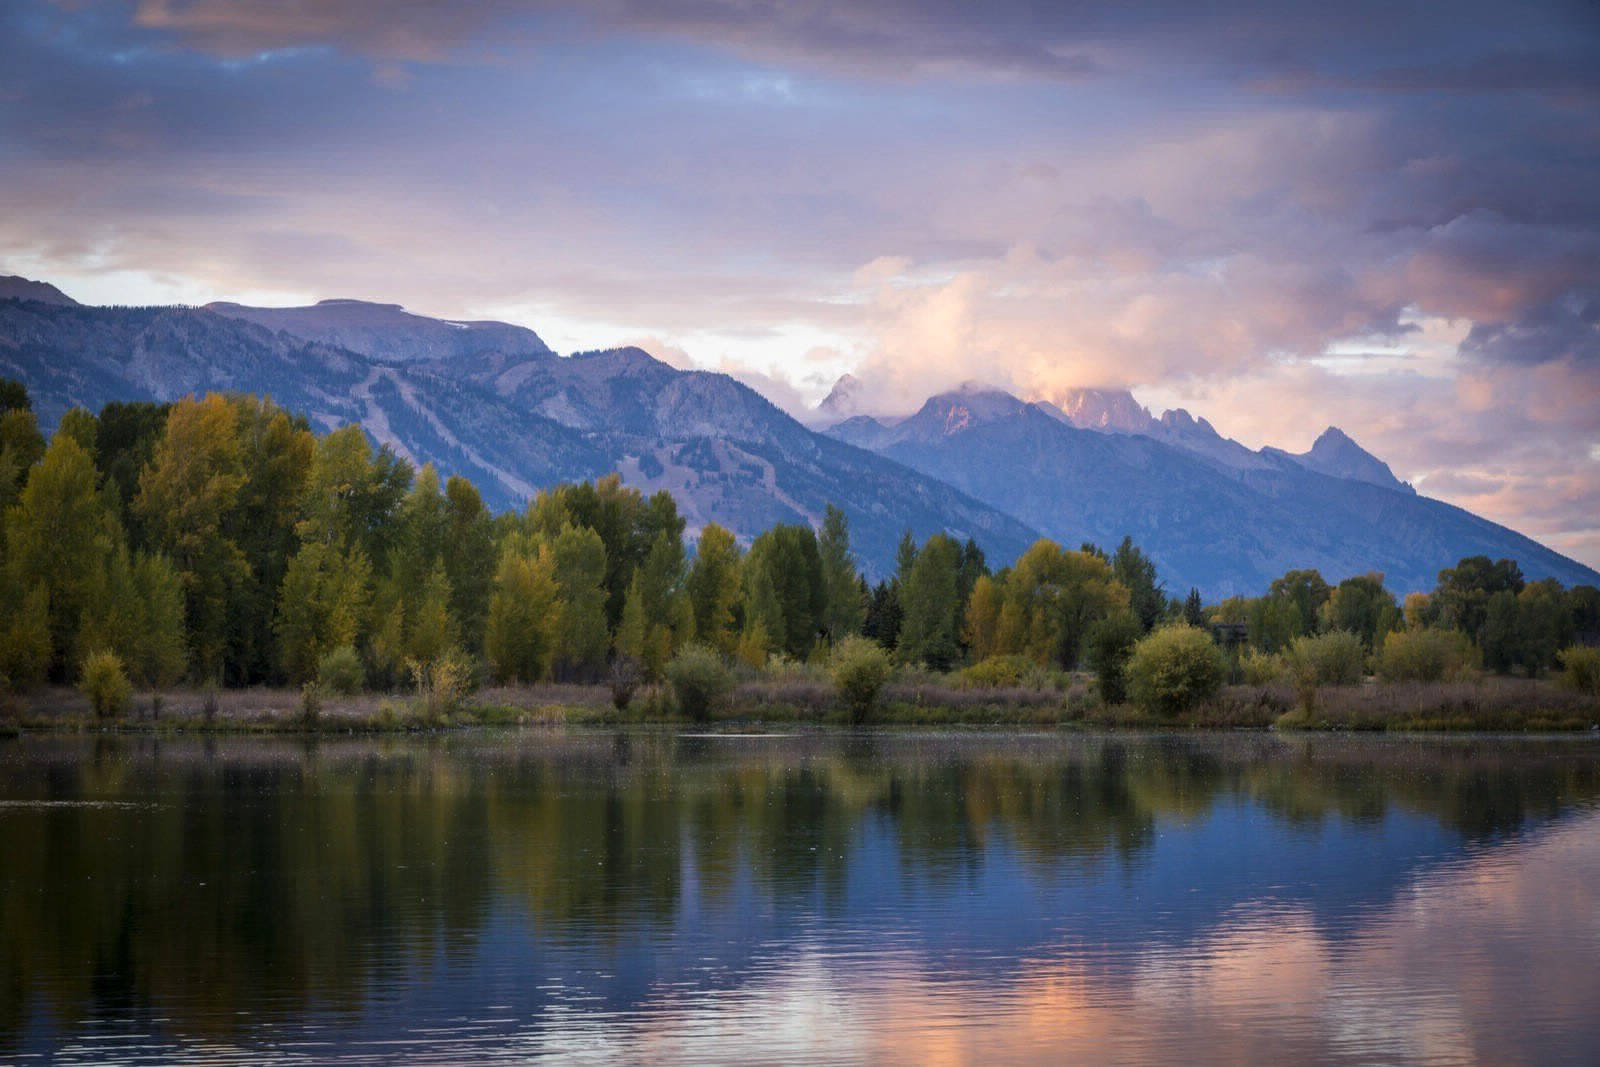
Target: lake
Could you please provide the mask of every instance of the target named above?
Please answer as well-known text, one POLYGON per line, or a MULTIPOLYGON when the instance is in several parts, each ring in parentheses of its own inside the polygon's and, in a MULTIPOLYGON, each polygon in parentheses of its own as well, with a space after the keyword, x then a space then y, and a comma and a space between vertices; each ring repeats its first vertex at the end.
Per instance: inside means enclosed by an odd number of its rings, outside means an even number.
POLYGON ((1600 738, 1409 738, 885 732, 706 737, 670 731, 529 731, 370 739, 35 737, 0 741, 0 1061, 25 1063, 702 1062, 1548 1063, 1600 1061, 1600 738))

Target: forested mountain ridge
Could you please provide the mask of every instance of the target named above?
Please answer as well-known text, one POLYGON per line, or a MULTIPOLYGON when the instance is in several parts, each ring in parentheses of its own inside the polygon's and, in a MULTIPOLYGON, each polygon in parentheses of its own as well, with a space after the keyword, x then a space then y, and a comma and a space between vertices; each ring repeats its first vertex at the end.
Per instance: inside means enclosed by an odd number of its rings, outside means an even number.
MULTIPOLYGON (((753 391, 725 375, 676 370, 633 348, 558 358, 527 330, 505 349, 451 350, 435 358, 386 360, 297 335, 303 317, 278 330, 201 307, 101 308, 0 298, 0 374, 26 383, 45 428, 75 405, 96 411, 110 401, 167 400, 214 391, 257 393, 309 418, 320 431, 354 422, 416 466, 428 461, 472 479, 495 510, 518 509, 540 488, 621 471, 627 483, 648 493, 665 487, 675 494, 692 533, 713 520, 747 540, 778 522, 819 524, 830 501, 849 515, 862 563, 872 574, 888 573, 901 532, 910 527, 919 538, 940 530, 975 539, 997 558, 1014 558, 1037 534, 1025 524, 936 480, 808 430, 753 391)), ((398 321, 386 310, 378 316, 388 330, 398 321)), ((430 331, 440 322, 410 315, 430 331)))
POLYGON ((1197 587, 1211 597, 1256 590, 1292 566, 1316 567, 1331 577, 1381 570, 1391 587, 1404 592, 1431 588, 1439 571, 1458 558, 1475 555, 1516 558, 1532 578, 1554 577, 1568 584, 1595 583, 1596 572, 1498 524, 1417 494, 1341 432, 1331 427, 1304 457, 1269 448, 1254 453, 1186 417, 1164 420, 1139 432, 1082 428, 1051 406, 1028 402, 1000 390, 969 386, 930 398, 913 416, 890 422, 857 415, 827 431, 845 441, 870 448, 1006 510, 1065 545, 1088 541, 1112 545, 1129 534, 1157 563, 1174 588, 1197 587), (1172 441, 1174 434, 1216 442, 1215 449, 1195 449, 1172 441))

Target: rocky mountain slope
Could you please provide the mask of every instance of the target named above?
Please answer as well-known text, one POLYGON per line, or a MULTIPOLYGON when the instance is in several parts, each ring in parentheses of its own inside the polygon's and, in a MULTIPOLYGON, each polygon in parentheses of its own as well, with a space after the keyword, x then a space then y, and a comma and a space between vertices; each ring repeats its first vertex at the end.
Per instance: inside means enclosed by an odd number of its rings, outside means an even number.
MULTIPOLYGON (((1431 588, 1438 570, 1469 554, 1516 558, 1530 576, 1600 584, 1600 575, 1505 528, 1418 494, 1346 435, 1331 426, 1305 454, 1249 449, 1181 410, 1155 418, 1124 391, 1082 390, 1043 405, 974 384, 933 398, 912 416, 889 421, 858 414, 816 434, 726 374, 676 370, 634 347, 558 357, 530 330, 499 323, 453 323, 408 313, 397 306, 334 300, 304 308, 99 308, 80 306, 50 285, 0 278, 0 375, 25 381, 47 428, 74 404, 96 409, 110 400, 169 399, 212 390, 264 393, 325 429, 353 422, 406 458, 470 477, 495 508, 519 508, 539 487, 620 471, 628 485, 673 492, 693 531, 714 520, 748 538, 776 522, 817 522, 830 501, 850 515, 856 549, 870 573, 887 574, 904 528, 921 538, 939 529, 978 540, 997 563, 1007 563, 1041 533, 1072 547, 1088 540, 1110 547, 1129 534, 1155 558, 1171 591, 1197 586, 1209 597, 1259 590, 1291 567, 1315 566, 1331 580, 1377 568, 1398 591, 1431 588)), ((863 393, 858 382, 836 389, 835 413, 851 410, 863 393)))
POLYGON ((31 389, 42 423, 50 427, 73 405, 95 410, 111 400, 168 400, 213 390, 263 393, 324 429, 354 422, 413 462, 434 461, 444 472, 468 475, 495 508, 519 508, 539 487, 621 471, 630 486, 672 490, 693 531, 713 520, 748 538, 776 522, 819 522, 827 503, 836 503, 850 516, 856 549, 868 570, 881 574, 892 568, 896 542, 907 527, 921 538, 942 529, 974 538, 998 559, 1011 559, 1038 534, 1009 515, 883 457, 811 432, 747 387, 724 375, 676 370, 633 348, 557 358, 530 331, 508 334, 505 347, 437 348, 439 321, 422 319, 421 340, 374 347, 399 324, 386 311, 363 343, 379 357, 324 342, 326 319, 289 316, 272 320, 274 328, 205 308, 98 308, 0 298, 0 376, 19 378, 31 389))
MULTIPOLYGON (((1567 584, 1597 581, 1596 572, 1503 527, 1441 502, 1419 496, 1341 432, 1331 427, 1303 457, 1272 449, 1252 452, 1183 413, 1145 424, 1145 431, 1084 429, 1059 407, 1023 401, 1002 391, 970 386, 931 398, 913 416, 888 423, 859 415, 828 431, 843 440, 870 448, 1006 510, 1065 545, 1091 541, 1110 547, 1129 534, 1155 559, 1172 590, 1197 586, 1209 596, 1258 592, 1289 568, 1315 566, 1331 579, 1381 569, 1392 588, 1404 591, 1432 588, 1439 570, 1470 554, 1515 558, 1531 577, 1555 576, 1567 584)), ((1090 425, 1108 425, 1092 414, 1090 425)))
POLYGON ((29 300, 52 304, 73 305, 77 303, 53 285, 13 275, 0 276, 0 299, 29 300))

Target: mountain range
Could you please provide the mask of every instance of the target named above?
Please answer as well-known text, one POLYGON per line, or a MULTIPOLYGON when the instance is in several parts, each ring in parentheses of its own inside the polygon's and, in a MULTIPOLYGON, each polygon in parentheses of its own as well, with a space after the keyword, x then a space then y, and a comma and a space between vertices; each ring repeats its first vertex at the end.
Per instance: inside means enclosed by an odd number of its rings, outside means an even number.
POLYGON ((1011 559, 1039 535, 1028 525, 949 486, 876 454, 812 431, 730 376, 675 369, 633 347, 558 357, 527 329, 498 323, 455 324, 408 314, 393 306, 344 301, 291 309, 212 307, 88 307, 11 279, 0 279, 0 375, 26 384, 43 427, 50 428, 74 405, 96 411, 109 401, 172 400, 213 390, 264 393, 325 431, 352 422, 414 464, 432 461, 444 472, 468 476, 495 509, 520 508, 541 487, 620 471, 630 486, 673 492, 692 536, 709 521, 723 524, 745 539, 778 522, 820 524, 826 505, 834 502, 850 516, 854 547, 871 574, 887 573, 904 529, 922 539, 940 530, 975 539, 995 558, 1011 559))
POLYGON ((1419 494, 1337 428, 1329 427, 1306 454, 1248 448, 1180 409, 1155 417, 1124 390, 1076 390, 1048 404, 975 383, 931 398, 911 416, 890 419, 862 413, 863 383, 844 378, 804 425, 731 376, 673 368, 635 347, 558 356, 532 330, 504 323, 443 320, 410 313, 397 305, 338 299, 298 308, 258 308, 223 302, 200 307, 105 308, 80 305, 47 283, 0 277, 0 375, 24 381, 46 428, 74 405, 96 410, 110 400, 168 400, 212 390, 262 392, 326 430, 353 421, 407 459, 471 477, 494 508, 520 507, 541 486, 619 471, 630 486, 672 491, 692 533, 715 520, 747 540, 775 522, 818 523, 828 502, 845 509, 863 568, 875 576, 892 571, 895 545, 906 528, 920 539, 940 529, 977 540, 996 564, 1008 563, 1037 536, 1112 546, 1128 534, 1154 558, 1170 590, 1198 587, 1209 597, 1258 592, 1288 568, 1316 566, 1331 580, 1379 569, 1397 591, 1432 588, 1438 571, 1468 554, 1515 558, 1529 576, 1600 584, 1596 572, 1502 526, 1419 494))
POLYGON ((1125 392, 1088 390, 1069 396, 1065 405, 1026 402, 1003 391, 973 383, 931 398, 912 416, 888 420, 858 414, 833 426, 826 432, 947 482, 1007 511, 1066 545, 1086 540, 1110 546, 1129 534, 1181 588, 1193 584, 1210 595, 1258 592, 1291 567, 1316 567, 1331 579, 1378 569, 1394 590, 1429 590, 1440 569, 1467 555, 1514 558, 1530 577, 1554 576, 1568 584, 1593 582, 1596 572, 1514 532, 1451 505, 1421 496, 1340 430, 1330 426, 1303 455, 1267 447, 1257 451, 1220 436, 1208 423, 1179 410, 1154 419, 1125 392))

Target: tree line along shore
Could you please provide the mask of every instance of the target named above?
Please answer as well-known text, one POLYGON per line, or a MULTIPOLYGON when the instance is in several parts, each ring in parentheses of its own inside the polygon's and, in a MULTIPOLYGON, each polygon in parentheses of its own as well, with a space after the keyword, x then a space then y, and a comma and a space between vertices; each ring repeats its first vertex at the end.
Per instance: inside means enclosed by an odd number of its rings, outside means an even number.
POLYGON ((1440 571, 1436 589, 1397 600, 1376 572, 1329 584, 1316 570, 1290 570, 1260 595, 1206 604, 1198 592, 1170 596, 1151 560, 1127 538, 1112 551, 1040 540, 1007 566, 993 567, 977 544, 937 533, 918 544, 907 531, 892 575, 870 584, 853 559, 845 514, 830 506, 820 526, 777 524, 743 546, 728 529, 706 524, 690 551, 673 497, 624 487, 616 475, 541 491, 522 514, 491 514, 471 482, 414 466, 352 425, 318 436, 306 420, 254 395, 219 395, 67 412, 48 443, 40 434, 24 387, 0 381, 0 721, 8 728, 411 729, 482 722, 738 721, 1262 726, 1376 729, 1585 729, 1600 719, 1600 589, 1524 579, 1515 561, 1470 557, 1440 571))

